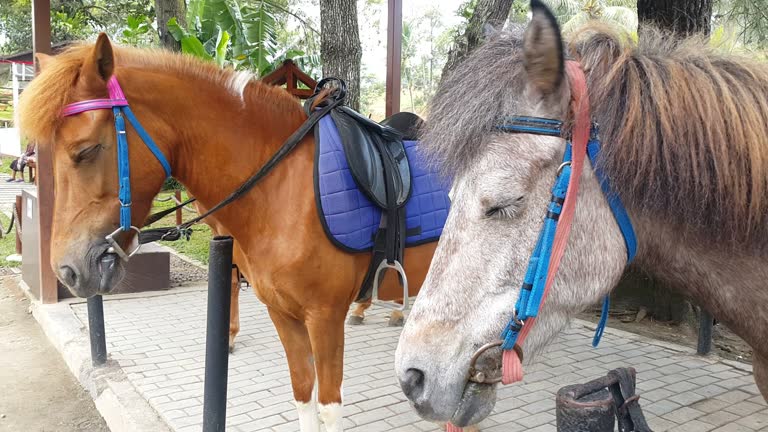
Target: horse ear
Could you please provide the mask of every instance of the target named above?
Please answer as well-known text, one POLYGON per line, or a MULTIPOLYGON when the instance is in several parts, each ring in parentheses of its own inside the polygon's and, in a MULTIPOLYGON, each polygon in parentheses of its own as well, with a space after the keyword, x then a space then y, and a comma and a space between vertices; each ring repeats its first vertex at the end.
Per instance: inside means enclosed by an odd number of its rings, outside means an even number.
POLYGON ((547 7, 539 0, 531 0, 532 18, 525 32, 524 39, 524 49, 525 69, 528 75, 529 82, 540 95, 545 96, 553 93, 558 89, 564 78, 564 50, 560 30, 555 17, 547 7))
POLYGON ((82 75, 89 78, 95 78, 107 82, 114 72, 114 59, 112 46, 107 35, 101 32, 98 37, 91 54, 86 60, 83 65, 82 75))
POLYGON ((37 63, 39 71, 40 70, 41 71, 46 68, 52 63, 53 57, 47 54, 43 53, 36 53, 35 55, 35 59, 37 63))

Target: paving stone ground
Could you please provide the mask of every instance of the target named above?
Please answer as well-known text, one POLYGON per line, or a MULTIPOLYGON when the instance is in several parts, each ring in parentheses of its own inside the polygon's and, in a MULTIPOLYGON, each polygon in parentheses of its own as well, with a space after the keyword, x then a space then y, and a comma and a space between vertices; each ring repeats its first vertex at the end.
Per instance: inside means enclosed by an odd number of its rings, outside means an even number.
MULTIPOLYGON (((6 212, 10 212, 15 202, 16 195, 20 195, 22 190, 35 190, 36 187, 34 183, 22 182, 24 183, 12 182, 7 182, 5 181, 11 177, 6 174, 0 174, 0 211, 6 212)), ((28 179, 28 174, 25 170, 25 179, 28 179)))
MULTIPOLYGON (((691 350, 608 329, 599 348, 591 348, 592 331, 577 322, 566 330, 540 359, 540 363, 527 369, 524 383, 500 388, 495 411, 480 425, 483 432, 538 432, 555 431, 555 392, 564 385, 582 383, 604 375, 612 368, 630 366, 638 370, 638 390, 645 415, 654 431, 721 432, 768 431, 768 407, 755 386, 750 369, 714 358, 700 358, 691 350)), ((200 431, 202 420, 206 291, 204 286, 174 290, 164 295, 140 298, 109 299, 105 301, 106 335, 111 358, 117 360, 139 392, 176 432, 200 431)), ((264 307, 250 291, 241 294, 241 330, 236 351, 230 358, 227 421, 227 431, 298 431, 287 366, 279 340, 264 307)), ((421 420, 410 408, 394 379, 393 358, 400 329, 387 327, 387 311, 373 306, 363 327, 346 326, 344 390, 345 402, 345 430, 349 432, 366 431, 439 431, 435 425, 421 420)), ((71 305, 77 316, 87 326, 85 303, 71 305)))

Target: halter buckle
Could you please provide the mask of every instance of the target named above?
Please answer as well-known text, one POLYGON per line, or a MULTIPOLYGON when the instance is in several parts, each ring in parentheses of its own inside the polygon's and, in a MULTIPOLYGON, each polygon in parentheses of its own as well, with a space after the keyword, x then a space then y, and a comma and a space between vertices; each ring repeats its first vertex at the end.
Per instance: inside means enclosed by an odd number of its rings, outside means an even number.
MULTIPOLYGON (((480 384, 495 384, 502 381, 502 377, 501 376, 490 378, 483 371, 476 369, 476 362, 485 351, 493 348, 502 346, 504 342, 503 340, 495 340, 480 347, 472 356, 468 372, 468 381, 480 384)), ((523 360, 523 349, 516 343, 512 349, 517 353, 521 363, 523 360)))
POLYGON ((117 254, 120 258, 127 262, 134 255, 140 250, 141 246, 139 239, 140 229, 134 226, 129 228, 137 233, 131 243, 132 248, 128 253, 123 249, 115 239, 115 236, 122 232, 123 232, 122 227, 118 228, 113 232, 105 237, 105 239, 110 246, 107 250, 107 253, 117 254))

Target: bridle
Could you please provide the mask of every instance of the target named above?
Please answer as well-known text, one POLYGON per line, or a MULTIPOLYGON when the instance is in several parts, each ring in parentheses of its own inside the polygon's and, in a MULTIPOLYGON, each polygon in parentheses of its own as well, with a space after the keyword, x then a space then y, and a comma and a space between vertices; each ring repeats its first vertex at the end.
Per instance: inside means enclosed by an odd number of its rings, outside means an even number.
POLYGON ((141 244, 139 240, 140 229, 131 224, 131 210, 132 204, 130 184, 130 165, 125 121, 126 117, 146 145, 161 165, 167 178, 171 176, 171 168, 166 158, 135 116, 131 110, 123 92, 114 74, 107 82, 108 99, 94 99, 73 103, 65 106, 62 112, 62 116, 70 116, 91 110, 108 109, 113 110, 117 142, 117 152, 120 212, 120 227, 105 237, 110 247, 107 253, 114 253, 126 261, 139 251, 141 244), (136 231, 134 248, 128 251, 124 250, 115 239, 120 232, 136 231))
MULTIPOLYGON (((523 342, 529 334, 552 285, 567 243, 573 218, 584 161, 588 157, 613 214, 623 235, 627 251, 627 263, 632 262, 637 250, 637 240, 629 217, 620 199, 612 189, 608 178, 597 164, 600 148, 599 129, 597 124, 591 122, 585 76, 578 62, 566 61, 566 70, 572 91, 571 108, 575 116, 575 122, 572 132, 566 139, 566 145, 562 164, 558 167, 551 200, 547 207, 544 224, 529 262, 514 313, 499 339, 482 346, 476 351, 471 360, 468 380, 475 383, 492 384, 500 382, 508 384, 522 380, 523 342), (485 351, 495 347, 502 347, 502 377, 488 377, 474 365, 485 351)), ((559 137, 563 135, 563 121, 537 117, 512 116, 496 128, 502 132, 532 134, 559 137)), ((605 295, 601 317, 592 342, 593 348, 599 344, 606 324, 609 306, 609 295, 605 295)))
MULTIPOLYGON (((188 239, 191 233, 190 227, 241 197, 251 189, 288 155, 308 133, 321 118, 343 102, 346 95, 346 88, 342 81, 332 77, 328 77, 320 81, 315 88, 313 96, 318 94, 329 83, 337 82, 336 86, 329 94, 314 105, 309 104, 313 99, 307 100, 304 107, 308 117, 298 129, 294 131, 262 167, 223 200, 204 213, 178 226, 152 229, 142 231, 131 223, 131 214, 130 163, 125 121, 126 117, 141 139, 161 165, 167 178, 171 176, 171 169, 167 159, 133 113, 115 75, 112 75, 107 82, 108 98, 86 100, 69 104, 63 108, 61 115, 65 117, 92 110, 109 109, 113 110, 117 142, 117 149, 120 213, 120 227, 104 238, 109 245, 108 254, 115 254, 125 261, 138 252, 141 245, 159 240, 176 240, 183 237, 188 239), (133 240, 133 248, 125 251, 114 238, 120 233, 133 231, 137 234, 133 240)), ((191 198, 177 206, 152 215, 144 222, 145 226, 196 200, 191 198)))

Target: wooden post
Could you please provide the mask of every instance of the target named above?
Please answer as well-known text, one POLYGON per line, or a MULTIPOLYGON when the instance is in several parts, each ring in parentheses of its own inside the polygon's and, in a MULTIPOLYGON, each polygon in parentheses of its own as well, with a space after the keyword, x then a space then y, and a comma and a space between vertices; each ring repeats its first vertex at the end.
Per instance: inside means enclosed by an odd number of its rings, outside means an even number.
MULTIPOLYGON (((177 226, 181 225, 182 223, 182 209, 184 208, 178 208, 175 213, 176 215, 176 222, 177 226)), ((175 197, 178 202, 181 203, 181 191, 177 189, 176 191, 175 189, 175 197)))
MULTIPOLYGON (((53 191, 53 174, 52 161, 53 150, 50 145, 38 146, 37 153, 37 190, 39 222, 39 258, 40 266, 39 270, 40 294, 41 303, 56 303, 58 299, 57 286, 57 280, 50 264, 50 251, 53 205, 54 200, 53 191)), ((33 53, 51 53, 51 33, 50 0, 33 0, 32 7, 33 53)))
POLYGON ((388 117, 400 111, 401 75, 402 33, 402 0, 388 0, 387 51, 386 97, 385 108, 385 115, 388 117))

